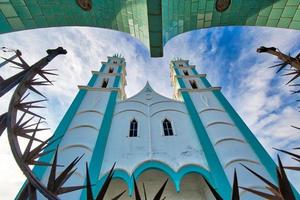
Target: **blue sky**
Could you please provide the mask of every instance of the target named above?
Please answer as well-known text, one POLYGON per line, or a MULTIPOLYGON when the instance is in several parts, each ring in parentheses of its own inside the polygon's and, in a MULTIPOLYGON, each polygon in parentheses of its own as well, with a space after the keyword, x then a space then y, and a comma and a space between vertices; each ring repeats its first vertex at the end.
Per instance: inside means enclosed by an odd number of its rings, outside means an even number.
MULTIPOLYGON (((270 55, 256 53, 256 49, 260 46, 275 46, 284 52, 294 55, 300 52, 300 32, 295 30, 249 27, 223 27, 206 29, 185 33, 170 40, 164 47, 164 58, 150 58, 148 49, 140 42, 127 34, 98 28, 74 27, 66 28, 51 28, 18 32, 0 35, 0 45, 20 49, 23 53, 25 59, 31 64, 46 54, 45 49, 62 46, 68 50, 68 55, 57 57, 48 67, 58 68, 59 77, 54 78, 56 86, 47 88, 46 94, 49 99, 44 115, 46 115, 49 127, 54 130, 76 94, 78 85, 85 85, 91 76, 91 70, 99 70, 101 61, 106 61, 106 57, 120 52, 125 58, 127 63, 127 84, 126 91, 128 98, 143 88, 147 80, 158 93, 172 98, 172 92, 169 67, 169 62, 173 59, 179 57, 190 60, 190 63, 196 65, 199 73, 207 73, 207 77, 213 86, 221 86, 224 94, 274 159, 277 152, 272 147, 290 149, 299 145, 300 134, 289 125, 298 125, 300 118, 295 101, 298 97, 289 93, 290 87, 285 85, 289 78, 276 75, 274 69, 266 68, 275 62, 276 58, 270 55)), ((0 139, 0 163, 7 163, 0 165, 0 199, 13 199, 24 179, 11 154, 5 133, 0 139)), ((11 93, 0 99, 0 113, 6 112, 11 93)), ((1 69, 1 76, 8 77, 17 71, 7 66, 1 69)), ((291 179, 299 189, 300 185, 300 175, 293 172, 288 172, 291 179)), ((282 155, 284 161, 290 164, 293 163, 289 157, 282 155)))

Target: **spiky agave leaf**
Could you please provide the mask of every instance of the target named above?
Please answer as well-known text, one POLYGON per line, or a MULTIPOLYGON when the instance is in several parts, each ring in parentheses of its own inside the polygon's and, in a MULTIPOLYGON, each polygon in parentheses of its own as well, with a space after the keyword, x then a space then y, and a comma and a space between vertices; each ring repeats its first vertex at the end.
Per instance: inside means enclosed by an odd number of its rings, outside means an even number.
POLYGON ((240 199, 239 194, 238 180, 237 177, 236 168, 234 171, 233 189, 232 192, 232 200, 238 200, 240 199))
POLYGON ((108 188, 110 183, 113 177, 114 171, 114 170, 116 163, 114 163, 107 177, 106 178, 102 187, 96 198, 96 200, 103 200, 108 188))
POLYGON ((209 182, 204 178, 205 181, 207 185, 212 193, 216 200, 223 200, 223 199, 219 194, 209 182))

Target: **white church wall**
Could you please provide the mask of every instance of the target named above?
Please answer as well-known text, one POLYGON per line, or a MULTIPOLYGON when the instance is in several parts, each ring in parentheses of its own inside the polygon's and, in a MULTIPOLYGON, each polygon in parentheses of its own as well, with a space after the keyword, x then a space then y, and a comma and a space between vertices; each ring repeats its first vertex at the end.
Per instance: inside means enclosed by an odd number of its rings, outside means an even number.
MULTIPOLYGON (((152 153, 152 157, 153 159, 162 161, 172 167, 176 172, 181 167, 188 164, 195 164, 207 169, 207 165, 203 151, 198 141, 197 140, 197 136, 189 118, 189 115, 174 111, 162 111, 151 117, 151 131, 152 153), (172 136, 164 136, 163 126, 162 124, 164 119, 168 119, 171 122, 174 135, 172 136)), ((162 108, 164 110, 166 109, 162 108)))
MULTIPOLYGON (((135 111, 127 111, 118 114, 114 116, 112 122, 111 127, 106 146, 104 158, 103 163, 101 169, 100 177, 111 169, 112 165, 117 161, 116 169, 120 168, 130 173, 131 173, 138 164, 141 163, 149 158, 149 141, 148 128, 147 117, 139 112, 135 111), (138 123, 138 137, 129 137, 130 123, 134 118, 138 123)), ((125 108, 127 106, 121 105, 125 108)), ((118 108, 115 110, 119 110, 118 108)))
POLYGON ((78 112, 79 112, 87 110, 96 110, 102 113, 104 113, 106 109, 106 107, 110 94, 110 92, 98 91, 88 91, 78 110, 78 112))
MULTIPOLYGON (((218 156, 227 176, 232 185, 234 169, 235 168, 241 169, 240 163, 244 164, 251 167, 254 171, 260 172, 263 176, 269 178, 269 180, 272 180, 264 167, 260 163, 258 158, 250 146, 246 141, 243 135, 239 130, 226 112, 222 112, 225 110, 220 104, 216 98, 211 91, 198 93, 199 92, 191 92, 189 93, 197 110, 199 114, 200 118, 204 125, 208 135, 214 146, 217 156, 218 156)), ((264 184, 258 180, 250 173, 245 171, 238 177, 240 185, 245 186, 261 187, 264 184)), ((247 199, 250 195, 252 200, 254 195, 246 194, 241 199, 247 199)))

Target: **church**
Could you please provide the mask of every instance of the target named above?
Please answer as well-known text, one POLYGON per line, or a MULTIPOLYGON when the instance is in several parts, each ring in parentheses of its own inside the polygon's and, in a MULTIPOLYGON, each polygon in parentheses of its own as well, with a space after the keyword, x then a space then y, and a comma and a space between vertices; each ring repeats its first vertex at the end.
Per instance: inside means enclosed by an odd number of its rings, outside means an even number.
MULTIPOLYGON (((165 97, 153 90, 148 82, 143 89, 134 96, 127 98, 125 91, 126 81, 126 63, 124 58, 118 55, 108 57, 107 62, 103 62, 100 71, 92 71, 92 76, 88 84, 78 86, 79 92, 53 135, 59 139, 58 158, 58 163, 67 166, 75 157, 84 155, 76 166, 77 170, 65 184, 69 186, 84 185, 86 180, 86 173, 85 164, 88 163, 94 194, 98 193, 104 181, 105 177, 115 162, 115 170, 114 177, 109 187, 106 198, 110 199, 126 189, 126 194, 120 199, 134 199, 134 185, 133 176, 137 181, 139 188, 145 187, 148 197, 152 198, 163 183, 168 180, 163 196, 171 200, 192 199, 215 199, 206 183, 208 183, 225 199, 231 199, 233 176, 236 169, 240 186, 265 191, 265 185, 242 166, 242 164, 250 168, 269 180, 275 183, 276 177, 276 166, 274 162, 256 138, 223 95, 220 87, 211 86, 206 78, 206 74, 199 74, 194 65, 189 64, 188 60, 178 59, 170 62, 170 80, 174 89, 174 94, 172 99, 165 97)), ((86 200, 85 190, 78 190, 60 196, 61 199, 86 200)), ((48 180, 50 169, 36 165, 33 171, 44 183, 48 180)), ((260 198, 240 188, 240 198, 246 200, 255 200, 260 198)), ((45 159, 51 161, 53 155, 47 155, 45 159)), ((61 173, 59 167, 57 173, 61 173)))

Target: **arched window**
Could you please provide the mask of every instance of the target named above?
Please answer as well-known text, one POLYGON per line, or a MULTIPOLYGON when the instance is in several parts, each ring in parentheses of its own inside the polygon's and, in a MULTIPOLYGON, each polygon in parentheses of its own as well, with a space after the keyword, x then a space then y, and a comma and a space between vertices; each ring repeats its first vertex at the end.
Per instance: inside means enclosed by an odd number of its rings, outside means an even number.
POLYGON ((189 81, 191 86, 193 89, 197 89, 198 88, 197 84, 195 80, 191 80, 189 81))
POLYGON ((111 66, 109 69, 109 73, 113 73, 114 70, 111 66))
POLYGON ((136 120, 134 119, 130 122, 130 126, 129 137, 137 137, 137 128, 138 124, 136 120))
POLYGON ((167 119, 166 118, 163 122, 164 135, 166 136, 170 136, 174 135, 173 132, 171 122, 167 119))

